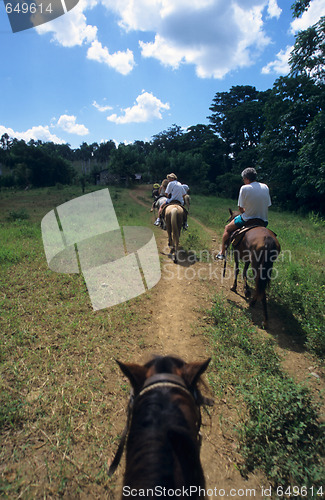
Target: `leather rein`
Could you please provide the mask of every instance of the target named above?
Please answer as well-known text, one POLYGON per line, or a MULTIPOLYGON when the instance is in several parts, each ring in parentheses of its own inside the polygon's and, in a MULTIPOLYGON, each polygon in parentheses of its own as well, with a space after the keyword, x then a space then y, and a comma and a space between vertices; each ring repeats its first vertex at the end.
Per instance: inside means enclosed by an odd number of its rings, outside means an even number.
POLYGON ((200 445, 201 443, 201 438, 200 434, 201 420, 200 404, 211 404, 211 400, 208 399, 201 396, 201 401, 199 398, 197 390, 194 390, 193 393, 189 390, 184 381, 180 376, 168 373, 160 373, 152 376, 147 379, 138 395, 135 397, 132 389, 131 392, 127 412, 127 421, 121 437, 117 451, 111 464, 108 471, 108 477, 112 476, 116 470, 120 462, 123 452, 127 436, 129 431, 132 418, 133 409, 135 401, 141 398, 145 394, 157 388, 163 388, 167 387, 173 389, 177 389, 186 394, 189 395, 196 405, 197 413, 197 434, 200 445))

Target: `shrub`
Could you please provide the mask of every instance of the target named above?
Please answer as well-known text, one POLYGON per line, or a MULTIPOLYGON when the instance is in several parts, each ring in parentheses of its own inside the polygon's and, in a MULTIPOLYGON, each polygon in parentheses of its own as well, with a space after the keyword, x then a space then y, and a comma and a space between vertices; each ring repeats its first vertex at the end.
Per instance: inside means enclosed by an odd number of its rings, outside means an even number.
POLYGON ((16 221, 29 219, 30 217, 28 213, 25 208, 20 208, 22 209, 14 210, 10 211, 9 213, 8 220, 11 221, 16 221))

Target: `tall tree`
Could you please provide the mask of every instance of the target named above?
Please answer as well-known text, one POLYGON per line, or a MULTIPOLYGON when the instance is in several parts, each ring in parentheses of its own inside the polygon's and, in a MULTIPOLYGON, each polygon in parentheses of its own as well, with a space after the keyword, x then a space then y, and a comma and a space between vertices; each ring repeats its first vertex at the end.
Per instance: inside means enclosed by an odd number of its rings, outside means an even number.
POLYGON ((112 153, 116 148, 114 141, 110 140, 111 141, 106 141, 99 144, 98 148, 95 152, 94 155, 95 159, 101 163, 105 163, 107 164, 109 160, 112 153))
POLYGON ((323 213, 325 212, 325 150, 324 146, 325 142, 325 112, 321 111, 307 127, 302 136, 302 146, 299 152, 297 165, 294 171, 295 177, 294 182, 297 188, 297 197, 299 204, 323 213))
POLYGON ((275 83, 265 106, 266 127, 258 150, 259 154, 258 163, 262 177, 267 180, 273 190, 273 198, 291 208, 295 205, 297 188, 294 182, 296 168, 298 160, 298 154, 302 144, 302 135, 307 126, 311 122, 321 109, 321 89, 309 78, 303 75, 295 77, 280 77, 275 83))
POLYGON ((169 152, 174 151, 178 151, 181 149, 182 141, 182 137, 184 133, 183 129, 179 125, 173 124, 166 132, 166 130, 158 134, 153 136, 152 146, 160 151, 165 150, 169 152))
POLYGON ((255 148, 259 144, 264 127, 264 118, 263 109, 267 93, 257 91, 255 87, 249 86, 234 86, 227 92, 217 93, 210 108, 213 114, 208 117, 211 123, 212 128, 225 142, 227 149, 227 154, 232 156, 241 168, 241 157, 245 157, 245 162, 249 161, 254 163, 255 153, 255 148))
POLYGON ((297 18, 301 16, 306 10, 308 10, 311 0, 295 0, 294 4, 290 7, 293 11, 293 17, 297 18))
POLYGON ((318 84, 324 85, 325 79, 325 17, 322 17, 315 25, 297 34, 295 44, 289 60, 291 68, 291 74, 295 76, 301 74, 309 76, 318 84))

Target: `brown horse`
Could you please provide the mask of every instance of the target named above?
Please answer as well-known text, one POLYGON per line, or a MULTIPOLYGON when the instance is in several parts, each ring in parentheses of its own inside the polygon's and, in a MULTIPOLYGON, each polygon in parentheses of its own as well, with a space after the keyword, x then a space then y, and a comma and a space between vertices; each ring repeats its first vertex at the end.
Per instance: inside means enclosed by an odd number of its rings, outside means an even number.
POLYGON ((204 475, 200 461, 200 426, 201 422, 200 405, 214 403, 202 395, 197 387, 200 377, 208 367, 210 359, 200 363, 186 363, 181 359, 170 356, 158 356, 144 365, 118 363, 122 371, 130 381, 133 389, 132 401, 129 405, 129 425, 126 449, 126 465, 122 498, 130 496, 139 499, 151 492, 151 497, 156 498, 163 491, 181 491, 183 498, 184 490, 191 491, 191 498, 200 498, 205 485, 204 475))
POLYGON ((166 226, 168 237, 168 244, 171 249, 171 253, 175 252, 174 253, 174 262, 177 263, 178 259, 178 251, 180 235, 184 220, 184 211, 182 205, 171 204, 166 206, 165 211, 165 218, 166 226))
MULTIPOLYGON (((253 308, 258 300, 262 301, 264 318, 263 327, 267 327, 268 317, 266 298, 266 289, 270 282, 273 265, 281 250, 280 245, 274 233, 263 226, 252 227, 252 228, 245 232, 242 238, 234 249, 235 271, 235 278, 231 290, 237 292, 237 280, 239 272, 239 259, 244 262, 243 276, 245 297, 249 300, 251 292, 247 282, 247 271, 250 264, 252 269, 255 280, 255 289, 253 297, 249 305, 253 308)), ((229 208, 230 216, 229 222, 235 218, 240 212, 233 212, 229 208)))

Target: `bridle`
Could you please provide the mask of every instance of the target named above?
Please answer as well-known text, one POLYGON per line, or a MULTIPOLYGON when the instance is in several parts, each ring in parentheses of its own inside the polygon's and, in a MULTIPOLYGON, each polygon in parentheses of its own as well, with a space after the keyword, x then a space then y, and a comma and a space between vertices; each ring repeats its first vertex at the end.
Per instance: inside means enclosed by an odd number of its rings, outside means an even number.
POLYGON ((112 476, 119 465, 123 452, 126 440, 130 427, 135 402, 151 391, 158 388, 168 388, 175 389, 190 397, 195 405, 197 417, 196 425, 198 444, 201 445, 201 436, 200 432, 201 424, 201 413, 200 408, 201 404, 206 404, 210 405, 213 403, 209 399, 204 397, 195 389, 192 391, 187 387, 184 380, 178 375, 167 373, 160 373, 150 376, 145 382, 140 392, 136 395, 134 395, 134 391, 131 389, 127 412, 127 421, 121 437, 117 451, 111 464, 108 471, 108 476, 112 476))

